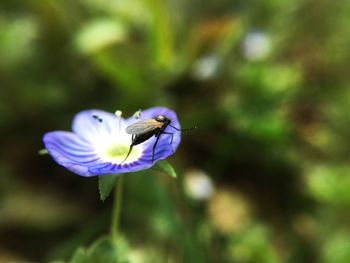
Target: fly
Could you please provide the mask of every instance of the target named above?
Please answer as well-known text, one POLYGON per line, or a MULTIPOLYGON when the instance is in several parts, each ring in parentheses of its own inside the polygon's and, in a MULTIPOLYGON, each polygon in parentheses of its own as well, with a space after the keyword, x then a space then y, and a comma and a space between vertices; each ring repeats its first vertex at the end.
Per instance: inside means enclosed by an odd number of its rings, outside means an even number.
POLYGON ((154 160, 154 153, 159 139, 162 134, 167 134, 171 135, 171 140, 170 145, 173 141, 173 133, 165 132, 165 129, 169 126, 173 128, 178 131, 185 131, 194 129, 196 127, 188 129, 180 129, 176 127, 171 125, 171 120, 163 115, 159 115, 154 118, 146 120, 141 120, 127 127, 126 130, 127 133, 132 135, 132 141, 130 146, 129 151, 126 157, 122 163, 124 163, 130 154, 134 146, 140 144, 154 136, 157 138, 153 146, 152 153, 152 164, 154 160))

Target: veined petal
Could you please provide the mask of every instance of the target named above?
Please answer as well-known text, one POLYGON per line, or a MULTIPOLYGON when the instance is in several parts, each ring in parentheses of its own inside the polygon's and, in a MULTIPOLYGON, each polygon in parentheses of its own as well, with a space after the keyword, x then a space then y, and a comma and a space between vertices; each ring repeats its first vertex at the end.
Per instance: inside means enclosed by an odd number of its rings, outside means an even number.
POLYGON ((73 132, 85 139, 91 142, 96 142, 96 138, 106 138, 106 136, 118 136, 119 133, 123 132, 122 129, 125 129, 126 125, 124 118, 119 118, 115 115, 101 110, 87 110, 79 113, 74 117, 72 127, 73 132))
POLYGON ((113 174, 126 173, 139 171, 147 169, 151 167, 154 163, 153 164, 149 161, 150 162, 144 162, 137 160, 139 161, 131 162, 133 163, 120 164, 110 163, 106 163, 99 165, 94 166, 89 168, 90 172, 97 175, 109 174, 113 174))
POLYGON ((100 162, 100 157, 96 154, 95 150, 92 145, 85 141, 75 134, 70 132, 62 131, 56 131, 52 132, 49 132, 44 135, 43 140, 45 147, 56 162, 65 167, 69 170, 82 176, 92 176, 88 169, 89 166, 95 165, 100 162))

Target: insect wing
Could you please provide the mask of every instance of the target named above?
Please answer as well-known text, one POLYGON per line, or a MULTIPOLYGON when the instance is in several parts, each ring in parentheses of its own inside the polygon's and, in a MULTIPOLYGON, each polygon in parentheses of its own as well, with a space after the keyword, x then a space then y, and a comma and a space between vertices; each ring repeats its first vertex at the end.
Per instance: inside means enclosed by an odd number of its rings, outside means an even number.
POLYGON ((126 130, 127 133, 130 134, 136 135, 146 133, 156 129, 162 127, 163 123, 161 123, 153 119, 148 119, 150 120, 142 120, 135 123, 127 127, 126 130))

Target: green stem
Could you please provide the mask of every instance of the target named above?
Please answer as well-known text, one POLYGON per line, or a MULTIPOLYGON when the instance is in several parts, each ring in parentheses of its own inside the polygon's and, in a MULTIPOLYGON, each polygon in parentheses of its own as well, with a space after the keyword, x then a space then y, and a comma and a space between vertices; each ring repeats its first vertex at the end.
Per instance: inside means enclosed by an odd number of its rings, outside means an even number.
POLYGON ((117 240, 116 239, 119 233, 119 225, 121 209, 122 200, 123 184, 123 175, 121 175, 120 178, 118 178, 114 193, 114 199, 113 212, 112 216, 111 227, 110 232, 111 230, 111 236, 113 240, 117 240))

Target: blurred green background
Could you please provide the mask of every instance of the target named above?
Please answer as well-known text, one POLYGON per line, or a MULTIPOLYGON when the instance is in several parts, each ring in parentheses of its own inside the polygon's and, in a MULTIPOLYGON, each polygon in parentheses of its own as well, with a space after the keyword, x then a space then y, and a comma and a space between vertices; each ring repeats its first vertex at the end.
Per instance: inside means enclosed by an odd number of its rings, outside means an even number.
POLYGON ((199 126, 197 130, 184 134, 182 143, 176 154, 169 159, 178 172, 178 180, 160 174, 148 175, 136 174, 125 177, 125 193, 121 225, 131 262, 233 262, 246 263, 303 262, 350 263, 350 149, 350 2, 345 0, 297 0, 293 1, 273 0, 218 0, 76 0, 1 0, 0 5, 0 121, 1 142, 0 163, 0 262, 49 262, 55 260, 68 261, 79 246, 89 246, 93 240, 108 232, 112 201, 99 202, 97 178, 83 178, 69 172, 55 163, 49 156, 40 156, 36 153, 43 147, 41 139, 45 132, 53 130, 70 130, 72 117, 81 110, 95 108, 111 111, 122 110, 125 117, 137 110, 155 106, 166 106, 176 111, 183 127, 199 126))

